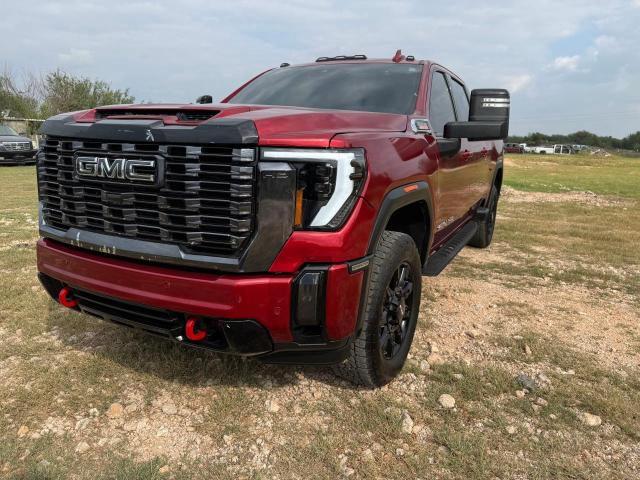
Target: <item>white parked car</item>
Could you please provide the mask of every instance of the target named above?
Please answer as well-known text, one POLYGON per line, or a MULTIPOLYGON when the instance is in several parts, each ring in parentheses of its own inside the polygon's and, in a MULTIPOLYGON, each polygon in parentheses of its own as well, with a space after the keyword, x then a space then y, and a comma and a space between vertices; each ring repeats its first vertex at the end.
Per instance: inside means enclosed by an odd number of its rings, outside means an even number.
POLYGON ((559 154, 570 154, 575 153, 570 145, 557 144, 559 145, 554 145, 554 152, 552 153, 559 154))
POLYGON ((555 146, 536 146, 538 147, 533 147, 532 152, 538 154, 554 154, 555 152, 555 146))

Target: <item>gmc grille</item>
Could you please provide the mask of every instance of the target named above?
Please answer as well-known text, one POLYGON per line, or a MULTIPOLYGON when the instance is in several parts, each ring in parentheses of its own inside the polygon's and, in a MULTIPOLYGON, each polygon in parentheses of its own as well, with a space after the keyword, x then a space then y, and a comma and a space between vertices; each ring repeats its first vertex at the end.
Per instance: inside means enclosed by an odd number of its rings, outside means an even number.
POLYGON ((256 164, 255 149, 226 146, 196 146, 122 143, 76 140, 49 137, 44 144, 39 159, 39 187, 44 222, 51 227, 63 230, 74 228, 134 239, 176 244, 186 253, 206 255, 234 256, 243 249, 254 228, 254 184, 256 164), (115 159, 118 155, 143 159, 162 157, 164 163, 165 177, 160 188, 123 181, 115 182, 111 179, 77 177, 74 173, 74 156, 76 152, 115 159))

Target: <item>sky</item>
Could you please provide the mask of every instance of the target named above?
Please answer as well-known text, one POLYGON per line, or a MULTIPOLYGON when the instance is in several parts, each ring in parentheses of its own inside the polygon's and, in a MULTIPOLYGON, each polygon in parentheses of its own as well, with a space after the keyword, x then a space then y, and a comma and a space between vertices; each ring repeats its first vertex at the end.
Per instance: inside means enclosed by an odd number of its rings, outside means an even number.
POLYGON ((512 96, 511 133, 567 133, 584 129, 600 135, 623 137, 640 129, 640 0, 554 0, 504 1, 450 0, 446 2, 426 0, 294 0, 283 2, 256 0, 217 1, 213 0, 148 1, 134 0, 22 0, 2 9, 0 17, 0 66, 20 77, 27 72, 42 74, 58 68, 69 73, 107 81, 113 88, 128 89, 137 101, 190 103, 204 93, 220 100, 255 74, 286 62, 294 64, 311 61, 320 56, 352 54, 391 58, 398 48, 418 59, 436 60, 464 78, 469 88, 508 87, 512 96))

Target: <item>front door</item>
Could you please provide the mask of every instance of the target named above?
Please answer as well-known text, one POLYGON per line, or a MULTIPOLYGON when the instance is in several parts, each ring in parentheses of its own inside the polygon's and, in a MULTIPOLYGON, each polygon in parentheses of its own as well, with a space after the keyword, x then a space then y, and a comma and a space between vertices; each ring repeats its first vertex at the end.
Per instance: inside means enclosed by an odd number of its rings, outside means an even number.
MULTIPOLYGON (((463 145, 463 149, 469 151, 471 154, 466 166, 469 192, 469 201, 471 208, 478 204, 487 197, 492 181, 493 169, 491 152, 493 148, 493 142, 487 141, 470 141, 467 139, 462 139, 463 145)), ((469 98, 464 85, 456 79, 448 75, 449 86, 454 102, 457 117, 457 121, 469 121, 469 98)))
POLYGON ((472 164, 474 159, 474 154, 471 143, 464 139, 460 140, 460 149, 454 148, 453 153, 447 153, 444 145, 459 140, 449 140, 443 138, 445 124, 456 120, 454 106, 448 82, 444 72, 434 71, 431 78, 429 96, 429 121, 440 146, 439 167, 437 177, 437 198, 435 216, 435 246, 445 240, 460 224, 471 210, 473 202, 469 186, 474 181, 472 164))

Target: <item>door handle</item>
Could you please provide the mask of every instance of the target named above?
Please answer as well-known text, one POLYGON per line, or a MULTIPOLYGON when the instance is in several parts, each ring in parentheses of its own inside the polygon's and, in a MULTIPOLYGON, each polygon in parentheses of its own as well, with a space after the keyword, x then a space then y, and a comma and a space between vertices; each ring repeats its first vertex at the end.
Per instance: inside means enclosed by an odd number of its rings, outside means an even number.
POLYGON ((464 150, 460 155, 462 161, 467 161, 472 157, 473 153, 468 150, 464 150))

